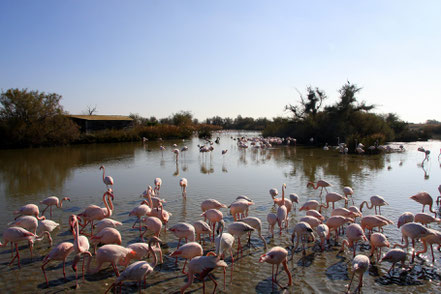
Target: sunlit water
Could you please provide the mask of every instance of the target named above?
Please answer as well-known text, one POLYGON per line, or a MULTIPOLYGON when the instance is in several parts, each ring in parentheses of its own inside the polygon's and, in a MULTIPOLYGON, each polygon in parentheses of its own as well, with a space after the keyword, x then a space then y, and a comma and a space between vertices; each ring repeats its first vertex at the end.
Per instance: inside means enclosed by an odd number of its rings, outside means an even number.
MULTIPOLYGON (((54 243, 74 240, 68 229, 68 216, 73 213, 79 213, 90 204, 102 205, 102 195, 105 189, 98 166, 105 165, 107 174, 115 179, 115 207, 113 218, 124 223, 121 232, 124 245, 140 241, 138 231, 130 227, 136 219, 127 215, 141 201, 140 194, 159 176, 164 182, 159 196, 167 200, 165 208, 172 213, 169 226, 184 221, 191 223, 201 218, 200 204, 204 199, 213 198, 229 205, 238 195, 246 195, 254 199, 255 205, 251 206, 250 215, 259 217, 264 225, 264 235, 270 247, 277 245, 291 247, 290 234, 295 224, 304 214, 296 211, 291 214, 289 233, 271 239, 267 230, 266 214, 276 211, 268 191, 274 187, 280 191, 283 183, 287 183, 287 193, 297 193, 303 202, 310 199, 318 199, 319 191, 306 187, 307 182, 324 179, 333 184, 331 190, 341 193, 344 186, 351 186, 355 192, 354 198, 357 205, 376 194, 383 196, 391 205, 382 208, 382 213, 396 223, 398 217, 403 211, 420 212, 422 206, 408 198, 420 191, 427 191, 435 198, 439 195, 437 188, 441 181, 441 168, 438 159, 441 142, 436 141, 405 144, 406 152, 371 156, 342 155, 334 151, 324 151, 320 148, 275 146, 268 150, 239 149, 232 137, 238 133, 224 133, 212 153, 200 154, 197 145, 205 142, 199 139, 162 142, 168 150, 159 151, 160 142, 88 145, 65 147, 0 151, 0 233, 13 218, 13 211, 28 203, 37 203, 49 195, 68 196, 72 199, 61 209, 54 209, 53 219, 62 225, 53 233, 54 243), (180 193, 179 180, 182 176, 188 179, 187 200, 183 200, 180 193), (181 154, 177 162, 172 151, 174 142, 181 148, 186 144, 190 150, 181 154), (430 159, 421 167, 424 154, 416 150, 420 145, 431 151, 430 159), (220 155, 222 149, 229 149, 225 156, 220 155)), ((66 269, 67 281, 63 278, 61 261, 53 261, 46 267, 50 286, 46 286, 41 269, 42 259, 50 250, 46 241, 36 243, 34 258, 31 262, 27 244, 20 246, 22 268, 18 269, 16 262, 9 266, 11 254, 9 245, 0 251, 0 292, 35 293, 40 290, 46 293, 73 292, 90 293, 91 289, 102 294, 115 279, 111 266, 94 275, 87 275, 79 290, 74 290, 75 278, 71 265, 73 254, 69 257, 66 269)), ((289 265, 293 275, 293 286, 286 290, 292 293, 341 293, 345 291, 351 272, 352 252, 337 254, 339 247, 330 245, 322 254, 311 242, 304 258, 301 252, 296 252, 289 265)), ((439 266, 441 254, 437 251, 435 265, 424 255, 425 260, 416 258, 415 267, 408 272, 396 271, 393 277, 385 275, 390 264, 374 264, 364 276, 363 293, 416 292, 432 293, 440 290, 439 266)), ((232 285, 227 277, 226 293, 278 293, 284 291, 271 284, 271 265, 258 263, 259 257, 264 252, 262 242, 255 235, 252 239, 253 247, 244 249, 243 257, 236 260, 232 285)), ((163 266, 157 266, 155 273, 148 277, 145 293, 176 293, 187 280, 181 272, 183 260, 176 267, 173 259, 165 258, 163 266)), ((177 239, 169 232, 162 232, 160 237, 164 243, 163 252, 166 256, 177 247, 177 239)), ((385 226, 385 233, 391 242, 401 242, 401 234, 395 225, 385 226)), ((222 271, 213 272, 219 284, 217 292, 224 293, 222 271)), ((137 283, 131 281, 123 286, 123 292, 137 292, 137 283)), ((197 281, 188 290, 202 293, 202 283, 197 281)), ((280 272, 279 277, 281 285, 287 285, 286 273, 280 272)), ((232 218, 224 208, 224 218, 227 223, 232 222, 232 218)), ((213 250, 213 245, 207 240, 203 250, 213 250)), ((363 254, 370 254, 367 244, 361 247, 363 254)), ((207 283, 207 291, 211 292, 214 286, 211 281, 207 283)), ((439 224, 430 224, 432 228, 441 229, 439 224)), ((373 210, 364 210, 364 214, 374 214, 373 210)), ((330 215, 330 208, 325 213, 330 215)))

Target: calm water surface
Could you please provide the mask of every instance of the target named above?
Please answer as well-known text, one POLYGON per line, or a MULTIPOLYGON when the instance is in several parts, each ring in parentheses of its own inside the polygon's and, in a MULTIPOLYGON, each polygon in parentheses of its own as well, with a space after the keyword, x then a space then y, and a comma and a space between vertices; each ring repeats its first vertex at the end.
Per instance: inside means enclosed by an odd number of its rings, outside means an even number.
MULTIPOLYGON (((12 212, 27 203, 36 203, 48 196, 54 195, 72 198, 62 209, 54 209, 53 219, 62 225, 53 233, 54 243, 73 240, 68 228, 68 216, 73 213, 79 213, 90 204, 102 205, 102 195, 105 189, 98 166, 105 165, 107 174, 115 179, 115 207, 113 218, 122 222, 123 246, 139 241, 137 230, 130 228, 135 219, 128 216, 129 212, 140 203, 140 193, 159 176, 163 181, 160 197, 167 200, 166 209, 172 213, 169 226, 184 221, 191 223, 200 219, 200 202, 212 197, 228 205, 239 195, 246 195, 254 199, 255 203, 251 208, 250 215, 259 217, 263 222, 265 235, 270 247, 278 245, 286 247, 291 246, 289 233, 271 239, 267 231, 266 214, 276 211, 268 191, 274 187, 280 190, 283 183, 287 183, 287 193, 297 193, 303 202, 310 199, 318 199, 319 191, 306 187, 307 182, 325 179, 333 185, 331 190, 341 193, 344 186, 351 186, 355 192, 354 198, 357 205, 376 194, 383 196, 390 204, 382 209, 384 215, 395 222, 403 211, 420 212, 422 207, 408 197, 422 190, 429 192, 434 198, 438 196, 437 188, 441 181, 441 167, 438 158, 441 142, 435 141, 404 144, 407 152, 370 156, 341 155, 336 152, 304 147, 276 146, 269 150, 239 149, 232 137, 238 133, 222 133, 220 144, 214 144, 215 150, 209 154, 200 154, 197 145, 205 143, 199 139, 162 142, 168 149, 162 153, 159 149, 160 142, 89 145, 53 148, 0 151, 0 233, 13 218, 12 212), (188 178, 187 201, 181 199, 179 183, 181 177, 188 178), (186 144, 190 149, 181 155, 177 162, 172 151, 174 142, 181 148, 186 144), (416 150, 420 145, 431 151, 430 160, 421 166, 424 154, 416 150), (228 153, 222 157, 221 149, 228 149, 228 153)), ((31 262, 27 245, 20 246, 23 267, 19 270, 17 265, 8 266, 11 252, 8 246, 0 250, 0 287, 2 293, 56 293, 65 292, 90 293, 91 289, 102 294, 115 278, 110 266, 95 275, 88 275, 79 290, 74 290, 75 276, 71 268, 72 254, 66 267, 67 281, 63 279, 61 262, 50 262, 46 270, 51 285, 47 288, 41 270, 42 259, 50 250, 45 241, 36 244, 34 258, 31 262)), ((306 257, 299 251, 288 264, 293 274, 293 286, 288 289, 288 293, 342 293, 350 280, 352 253, 337 254, 339 247, 330 246, 324 253, 320 252, 310 244, 306 257)), ((435 266, 425 259, 416 259, 415 266, 409 274, 385 276, 390 264, 375 264, 365 275, 363 293, 401 292, 432 293, 440 290, 440 253, 436 252, 435 266)), ((263 253, 263 245, 259 238, 252 237, 254 248, 246 248, 242 257, 235 262, 233 283, 223 290, 223 277, 220 271, 214 272, 219 284, 218 293, 278 293, 284 291, 271 286, 271 265, 258 263, 259 256, 263 253)), ((173 260, 165 258, 163 265, 156 268, 156 272, 148 278, 148 287, 142 291, 153 293, 176 293, 187 279, 181 272, 183 260, 176 267, 173 260)), ((169 232, 163 232, 160 237, 164 243, 163 253, 167 255, 177 247, 177 239, 169 232)), ((395 225, 384 227, 390 242, 400 242, 401 234, 395 225)), ((291 214, 290 230, 304 214, 297 211, 291 214)), ((137 292, 137 284, 129 281, 123 288, 123 292, 137 292)), ((196 282, 188 290, 202 293, 202 283, 196 282)), ((233 220, 226 210, 222 210, 227 224, 233 220)), ((286 276, 283 271, 279 276, 282 285, 287 285, 286 276)), ((361 246, 362 253, 369 254, 368 246, 361 246)), ((212 292, 212 282, 207 282, 207 291, 212 292)), ((208 241, 203 250, 214 249, 208 241)), ((440 229, 440 225, 431 224, 432 228, 440 229)), ((373 214, 373 210, 366 210, 364 214, 373 214)), ((330 215, 330 209, 325 214, 330 215)))

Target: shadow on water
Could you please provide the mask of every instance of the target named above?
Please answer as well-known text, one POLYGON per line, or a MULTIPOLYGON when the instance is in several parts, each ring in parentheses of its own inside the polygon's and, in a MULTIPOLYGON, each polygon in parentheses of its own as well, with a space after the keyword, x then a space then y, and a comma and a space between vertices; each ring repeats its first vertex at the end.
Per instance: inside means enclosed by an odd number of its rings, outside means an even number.
POLYGON ((327 268, 325 273, 327 277, 331 280, 349 280, 348 271, 348 265, 345 257, 343 257, 338 255, 335 257, 340 258, 340 261, 332 265, 327 268))

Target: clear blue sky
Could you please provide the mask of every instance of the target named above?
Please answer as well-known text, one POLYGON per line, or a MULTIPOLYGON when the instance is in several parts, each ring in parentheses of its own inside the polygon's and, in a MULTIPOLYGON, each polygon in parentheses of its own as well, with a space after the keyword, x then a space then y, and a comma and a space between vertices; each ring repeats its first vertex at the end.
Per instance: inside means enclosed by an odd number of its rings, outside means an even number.
POLYGON ((98 114, 123 114, 137 113, 142 116, 162 118, 182 110, 189 111, 200 120, 217 115, 224 117, 248 116, 270 118, 289 114, 283 110, 285 105, 298 103, 297 89, 304 93, 308 85, 317 86, 328 94, 327 104, 334 104, 338 98, 338 89, 348 80, 363 88, 358 98, 378 107, 373 111, 380 113, 394 112, 408 122, 423 122, 427 119, 441 120, 441 1, 262 1, 256 0, 188 1, 184 0, 130 1, 67 1, 0 0, 0 89, 25 88, 57 93, 63 96, 61 103, 69 113, 78 114, 86 110, 88 105, 97 106, 98 114))

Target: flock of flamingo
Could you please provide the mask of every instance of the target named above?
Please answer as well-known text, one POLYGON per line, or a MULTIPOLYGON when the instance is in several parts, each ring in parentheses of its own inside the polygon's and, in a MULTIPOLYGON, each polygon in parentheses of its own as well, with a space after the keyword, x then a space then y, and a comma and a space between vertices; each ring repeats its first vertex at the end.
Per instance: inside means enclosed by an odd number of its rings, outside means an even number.
MULTIPOLYGON (((280 198, 277 188, 270 189, 268 201, 274 203, 277 212, 267 214, 267 223, 272 238, 290 233, 292 245, 286 248, 279 246, 270 248, 262 234, 263 227, 262 220, 248 214, 254 201, 245 195, 238 196, 229 206, 214 199, 207 199, 200 203, 201 219, 193 223, 179 222, 167 227, 172 214, 163 208, 167 201, 159 197, 162 184, 161 178, 154 179, 154 187, 148 186, 142 195, 145 199, 128 214, 137 218, 131 228, 139 230, 140 241, 124 247, 118 227, 123 226, 121 222, 111 219, 114 209, 113 178, 105 175, 105 167, 101 166, 103 183, 107 186, 102 198, 104 207, 89 205, 81 213, 69 215, 68 219, 73 242, 62 242, 54 246, 47 256, 43 258, 41 267, 46 284, 50 286, 45 267, 50 261, 62 261, 64 279, 66 275, 65 265, 67 258, 74 252, 72 267, 76 276, 75 286, 79 288, 77 264, 82 260, 82 276, 84 281, 85 272, 91 275, 98 273, 105 263, 111 264, 117 278, 105 292, 120 287, 125 280, 138 281, 139 293, 147 278, 163 260, 161 235, 168 231, 173 233, 178 240, 177 248, 166 258, 186 259, 181 272, 187 275, 187 282, 179 288, 182 294, 192 285, 195 277, 202 281, 204 294, 206 276, 214 283, 214 294, 218 285, 211 272, 220 267, 224 276, 224 290, 226 286, 226 269, 230 267, 230 284, 233 278, 235 260, 243 254, 244 247, 241 242, 241 237, 248 234, 248 244, 252 233, 256 232, 264 247, 264 252, 259 258, 260 263, 272 264, 272 282, 275 287, 286 288, 293 287, 293 278, 287 262, 299 252, 306 253, 309 244, 317 241, 318 248, 322 251, 332 241, 336 244, 340 235, 344 236, 340 251, 344 251, 346 247, 352 248, 352 278, 346 290, 349 293, 355 274, 359 275, 359 283, 354 292, 359 291, 363 284, 363 273, 368 269, 371 262, 392 262, 389 273, 399 261, 404 267, 408 254, 403 249, 409 247, 409 238, 412 244, 411 261, 431 248, 432 261, 435 261, 432 244, 438 244, 438 251, 441 246, 441 232, 428 227, 429 223, 441 223, 434 208, 434 199, 426 192, 421 192, 409 197, 422 205, 422 212, 417 214, 406 212, 393 221, 381 215, 381 206, 389 205, 383 197, 376 195, 358 205, 354 201, 352 187, 344 187, 341 193, 328 191, 332 185, 324 180, 307 183, 307 187, 320 190, 320 200, 306 200, 300 206, 301 198, 294 192, 286 196, 286 184, 282 185, 280 198), (402 243, 390 244, 383 230, 384 226, 391 225, 396 223, 402 234, 402 243), (289 230, 290 214, 297 209, 305 215, 289 230), (371 249, 368 255, 356 252, 357 242, 368 242, 371 249), (278 278, 280 264, 286 273, 288 280, 286 287, 280 284, 278 278), (235 221, 226 224, 222 210, 228 210, 235 221), (375 210, 375 214, 363 215, 363 207, 375 210), (393 247, 384 256, 381 251, 386 247, 393 247), (415 251, 419 240, 424 247, 419 251, 415 251), (91 262, 94 258, 96 267, 91 270, 91 262), (424 213, 426 205, 431 213, 424 213), (236 254, 233 247, 236 241, 237 245, 236 254), (336 207, 336 203, 342 203, 341 207, 336 207), (152 262, 145 261, 151 256, 152 262), (151 236, 145 241, 146 234, 151 236), (276 225, 279 232, 274 232, 276 225), (298 250, 300 242, 303 247, 298 250), (227 253, 231 259, 226 259, 227 253)), ((19 242, 27 241, 32 258, 34 243, 47 237, 52 247, 51 233, 60 225, 44 216, 47 208, 52 219, 52 207, 63 208, 63 201, 72 201, 67 197, 61 198, 51 196, 39 202, 46 206, 40 215, 38 205, 28 203, 14 212, 15 219, 3 233, 4 246, 11 242, 11 265, 16 260, 20 269, 19 242)), ((179 181, 183 200, 187 198, 187 179, 183 178, 179 181)), ((441 196, 435 202, 439 205, 441 196)), ((441 195, 441 185, 437 188, 441 195)))

